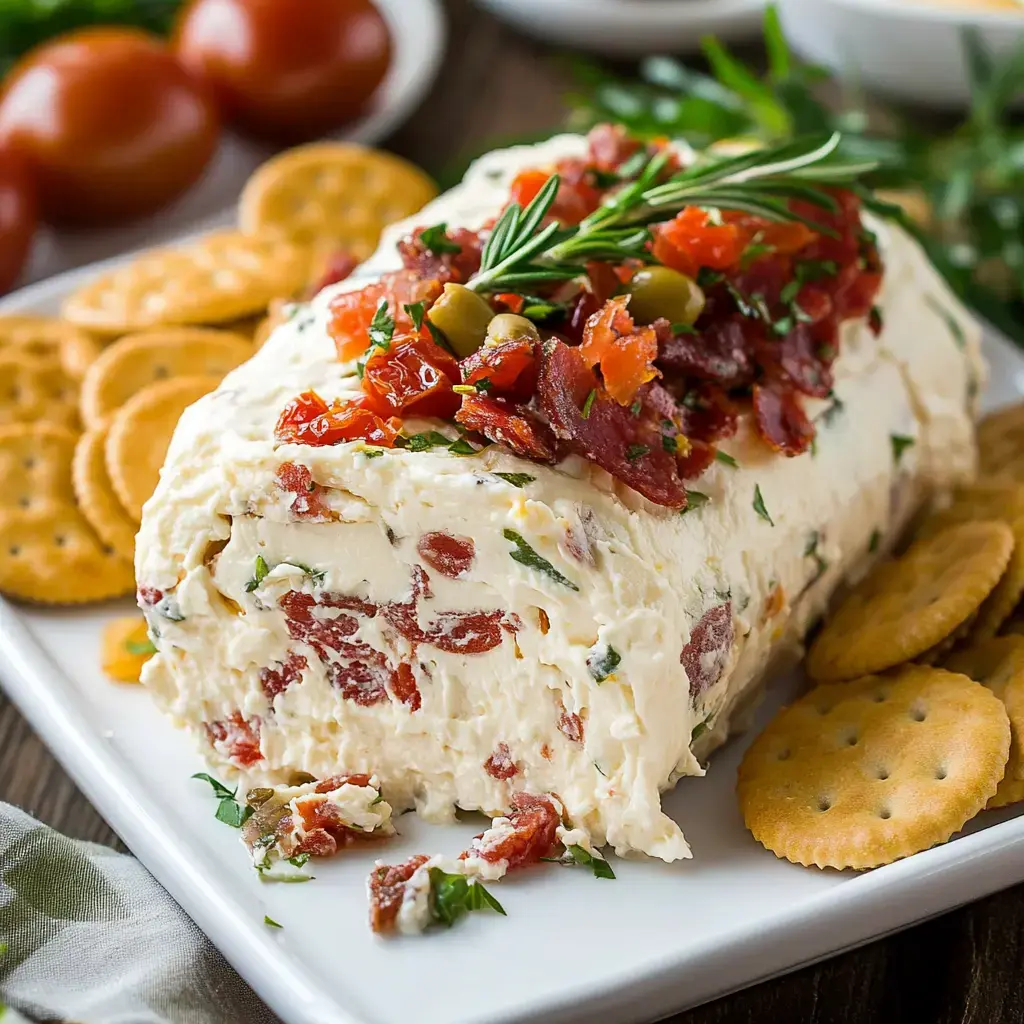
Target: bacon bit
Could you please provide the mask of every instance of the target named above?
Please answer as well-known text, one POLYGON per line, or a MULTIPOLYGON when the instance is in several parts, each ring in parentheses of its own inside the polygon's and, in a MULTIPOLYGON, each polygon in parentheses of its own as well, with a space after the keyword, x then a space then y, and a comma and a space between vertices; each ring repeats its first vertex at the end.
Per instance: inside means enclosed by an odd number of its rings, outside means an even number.
POLYGON ((765 386, 755 385, 753 389, 753 403, 757 433, 774 450, 791 457, 801 454, 809 449, 815 434, 814 426, 805 413, 798 397, 792 390, 778 383, 770 383, 765 386))
POLYGON ((628 295, 608 300, 604 307, 587 320, 583 333, 583 341, 579 351, 587 367, 600 366, 606 390, 621 406, 631 404, 640 388, 660 374, 653 364, 658 355, 657 333, 650 327, 636 328, 627 310, 628 295))
POLYGON ((467 385, 475 385, 484 381, 489 382, 488 392, 510 398, 514 401, 528 401, 535 391, 537 372, 537 358, 533 342, 525 337, 501 342, 496 345, 485 345, 461 362, 462 382, 467 385))
POLYGON ((707 611, 692 629, 689 642, 683 647, 679 661, 688 675, 690 698, 694 700, 719 681, 728 659, 734 639, 734 631, 731 602, 726 602, 707 611))
POLYGON ((315 392, 308 390, 289 402, 279 417, 275 430, 275 437, 279 443, 295 443, 313 446, 327 446, 359 440, 381 447, 392 447, 400 429, 400 423, 394 419, 386 421, 360 402, 333 402, 330 406, 315 392))
POLYGON ((431 532, 421 536, 417 546, 419 554, 429 566, 448 578, 457 579, 470 570, 475 557, 475 547, 472 539, 458 537, 442 532, 431 532))
POLYGON ((420 710, 422 701, 411 666, 403 662, 399 664, 397 671, 392 678, 392 691, 395 697, 402 703, 408 706, 411 713, 420 710))
POLYGON ((137 602, 142 607, 152 607, 159 603, 165 597, 164 592, 156 588, 142 585, 137 589, 137 602))
MULTIPOLYGON (((356 839, 368 836, 350 828, 342 820, 339 809, 323 795, 318 787, 315 793, 295 799, 295 809, 301 821, 304 834, 294 849, 294 855, 304 854, 320 857, 334 856, 340 849, 351 845, 356 839)), ((295 824, 293 820, 288 823, 294 828, 295 824)))
POLYGON ((530 864, 550 855, 556 843, 556 829, 561 823, 560 815, 549 796, 538 796, 522 792, 514 795, 511 802, 512 809, 508 817, 511 828, 493 843, 484 848, 475 848, 460 855, 461 860, 473 854, 490 863, 506 861, 510 870, 530 864))
POLYGON ((676 508, 685 507, 685 493, 677 473, 675 456, 665 451, 657 425, 647 416, 636 416, 609 396, 600 385, 594 373, 582 362, 578 350, 556 341, 545 348, 538 387, 539 398, 557 436, 566 441, 570 450, 594 462, 656 504, 676 508), (636 444, 649 450, 641 457, 630 460, 626 454, 636 444), (582 412, 592 393, 594 397, 590 403, 587 417, 582 412))
POLYGON ((368 787, 371 783, 371 776, 366 774, 343 774, 330 776, 318 782, 314 790, 315 793, 327 793, 335 791, 345 785, 351 785, 355 787, 368 787))
POLYGON ((703 267, 715 270, 725 270, 738 263, 747 244, 746 234, 734 224, 726 223, 719 225, 713 223, 708 212, 697 207, 686 207, 671 221, 658 227, 655 234, 654 255, 662 263, 692 277, 703 267))
POLYGON ((724 320, 716 320, 699 333, 676 335, 664 329, 662 320, 653 325, 658 331, 659 339, 658 363, 665 372, 715 382, 726 388, 744 387, 753 381, 755 372, 748 344, 746 330, 749 322, 737 314, 724 320))
POLYGON ((359 264, 359 260, 349 252, 342 250, 334 250, 325 260, 321 275, 307 291, 307 298, 311 299, 325 288, 347 279, 359 264))
POLYGON ((301 681, 302 673, 307 667, 307 659, 303 656, 290 651, 287 660, 282 663, 275 663, 275 667, 265 667, 260 669, 259 680, 264 693, 271 702, 279 694, 285 691, 288 687, 301 681))
POLYGON ((335 649, 340 661, 326 662, 325 667, 330 684, 341 692, 341 697, 365 708, 388 700, 387 683, 395 680, 396 674, 391 668, 385 655, 361 643, 341 644, 335 649))
POLYGON ((610 173, 614 172, 640 149, 640 142, 630 137, 628 131, 623 125, 598 124, 588 132, 588 150, 590 163, 602 171, 610 173))
POLYGON ((680 477, 684 480, 697 479, 715 462, 716 448, 700 440, 690 439, 690 452, 684 456, 677 457, 677 466, 680 477))
POLYGON ((458 361, 433 341, 412 334, 394 337, 388 349, 377 348, 366 362, 362 384, 364 392, 387 405, 390 410, 401 416, 420 416, 450 419, 461 405, 459 395, 453 391, 453 385, 461 380, 458 361))
POLYGON ((282 491, 296 495, 290 506, 290 510, 296 519, 311 521, 323 521, 330 518, 331 511, 322 499, 326 489, 313 482, 311 472, 307 466, 286 461, 279 468, 275 478, 276 484, 282 491))
POLYGON ((545 759, 550 761, 553 757, 552 751, 550 747, 547 743, 541 744, 540 752, 541 756, 545 759))
POLYGON ((706 384, 688 390, 682 397, 678 411, 683 432, 691 442, 698 440, 707 442, 724 439, 735 435, 738 426, 739 410, 723 389, 713 384, 706 384))
POLYGON ((377 865, 370 874, 368 881, 370 908, 370 924, 373 933, 385 933, 393 930, 405 895, 405 885, 413 876, 430 858, 425 855, 417 855, 403 863, 395 866, 377 865))
POLYGON ((786 599, 785 591, 781 584, 775 583, 771 590, 764 611, 764 621, 766 622, 772 619, 782 611, 785 605, 786 599))
POLYGON ((205 730, 211 746, 222 756, 232 761, 241 768, 249 767, 263 760, 260 744, 261 720, 256 717, 246 719, 239 710, 235 710, 228 718, 205 723, 205 730))
POLYGON ((523 457, 546 462, 554 461, 556 453, 556 441, 549 428, 530 410, 507 403, 502 399, 487 398, 477 395, 463 395, 462 405, 455 417, 456 421, 471 430, 477 431, 493 442, 504 445, 514 453, 523 457))
POLYGON ((506 781, 519 774, 520 769, 512 759, 510 749, 506 743, 499 743, 496 749, 483 763, 484 771, 493 778, 500 781, 506 781))
POLYGON ((411 237, 401 240, 397 247, 405 268, 421 279, 433 279, 441 283, 464 283, 479 270, 482 250, 480 239, 476 232, 462 228, 447 229, 445 236, 449 242, 459 247, 458 251, 435 254, 423 244, 422 235, 426 228, 416 228, 411 237))
POLYGON ((568 712, 559 700, 560 712, 557 725, 559 730, 572 742, 582 744, 584 740, 584 728, 582 720, 576 713, 568 712))

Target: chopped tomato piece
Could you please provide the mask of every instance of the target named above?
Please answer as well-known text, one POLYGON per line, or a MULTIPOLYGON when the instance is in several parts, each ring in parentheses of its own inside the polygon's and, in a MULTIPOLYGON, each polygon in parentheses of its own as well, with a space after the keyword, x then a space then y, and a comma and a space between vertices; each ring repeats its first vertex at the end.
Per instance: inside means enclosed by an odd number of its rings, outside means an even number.
POLYGON ((627 310, 628 297, 612 298, 586 322, 580 354, 588 366, 600 365, 606 390, 621 406, 632 403, 641 387, 660 374, 653 364, 658 354, 657 334, 652 327, 636 328, 627 310))
POLYGON ((537 362, 534 344, 526 337, 501 342, 495 345, 485 345, 461 362, 462 382, 470 386, 485 383, 485 390, 525 401, 531 397, 535 390, 537 369, 537 362))
POLYGON ((525 305, 525 300, 524 296, 513 293, 499 293, 493 296, 494 303, 505 308, 508 312, 519 314, 525 305))
POLYGON ((460 372, 457 360, 433 341, 416 335, 403 335, 394 337, 388 349, 376 348, 365 365, 362 387, 365 392, 382 400, 398 415, 451 418, 459 408, 460 397, 453 389, 453 384, 460 381, 460 372))
POLYGON ((747 233, 736 225, 726 222, 715 224, 708 212, 696 207, 686 207, 671 221, 660 226, 656 234, 654 254, 662 263, 693 277, 701 267, 724 271, 738 262, 747 244, 747 233))
POLYGON ((275 431, 276 439, 283 443, 291 442, 315 446, 325 446, 360 440, 382 447, 392 447, 399 432, 399 424, 394 421, 385 422, 380 416, 357 403, 334 402, 330 407, 316 392, 309 391, 302 394, 288 404, 279 418, 275 431))
MULTIPOLYGON (((561 183, 548 215, 566 224, 577 224, 596 209, 601 199, 601 192, 593 183, 593 173, 585 161, 569 159, 558 162, 555 169, 561 176, 561 183)), ((513 181, 511 188, 511 199, 524 208, 535 198, 551 175, 548 171, 531 169, 519 173, 513 181)))

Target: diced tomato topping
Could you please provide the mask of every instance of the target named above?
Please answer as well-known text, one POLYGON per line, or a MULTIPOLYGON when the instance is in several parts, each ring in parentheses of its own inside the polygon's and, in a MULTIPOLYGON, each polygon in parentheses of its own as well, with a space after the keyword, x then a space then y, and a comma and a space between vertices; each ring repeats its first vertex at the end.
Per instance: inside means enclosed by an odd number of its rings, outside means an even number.
MULTIPOLYGON (((586 161, 567 159, 559 162, 555 169, 562 179, 554 201, 549 211, 550 216, 566 224, 577 224, 595 210, 600 203, 601 192, 593 183, 592 171, 586 161)), ((552 173, 541 170, 526 170, 516 175, 511 186, 511 199, 524 208, 535 198, 552 173)))
POLYGON ((347 784, 357 787, 369 787, 371 782, 371 776, 362 773, 358 774, 330 776, 319 781, 314 789, 315 793, 327 793, 332 792, 347 784))
POLYGON ((370 908, 370 923, 372 931, 376 933, 386 933, 394 929, 405 893, 405 885, 412 877, 429 859, 426 855, 418 855, 401 864, 392 866, 378 864, 370 874, 368 881, 370 908))
POLYGON ((316 392, 308 391, 291 400, 280 415, 275 430, 275 437, 281 443, 295 443, 313 446, 325 446, 360 440, 382 447, 392 447, 400 431, 400 423, 396 420, 385 420, 358 402, 334 402, 329 406, 316 392))
POLYGON ((210 743, 219 754, 243 768, 250 767, 263 759, 260 743, 261 722, 259 718, 245 718, 239 709, 225 719, 207 722, 205 728, 210 743))
POLYGON ((450 228, 445 233, 446 251, 436 253, 427 247, 423 241, 424 228, 417 228, 411 237, 404 239, 398 243, 398 249, 406 269, 415 273, 419 278, 436 280, 442 283, 464 283, 479 269, 482 249, 481 241, 477 233, 463 228, 450 228), (456 247, 455 251, 447 251, 450 246, 456 247))
POLYGON ((519 314, 525 306, 526 302, 524 296, 513 293, 499 293, 493 296, 493 303, 506 311, 519 314))
POLYGON ((512 758, 510 749, 506 743, 499 743, 493 753, 483 762, 484 771, 493 778, 500 781, 506 781, 519 774, 520 770, 512 758))
POLYGON ((495 345, 485 345, 464 360, 461 365, 462 382, 470 386, 486 382, 487 393, 510 398, 515 401, 528 401, 535 391, 537 370, 537 360, 534 345, 527 337, 500 342, 495 345))
POLYGON ((705 267, 714 270, 727 270, 739 261, 747 244, 745 234, 737 225, 724 222, 716 224, 708 212, 697 207, 686 207, 672 220, 656 229, 654 254, 661 262, 684 274, 695 276, 700 268, 705 267))
POLYGON ((452 386, 461 380, 458 361, 433 341, 414 335, 395 336, 388 349, 376 348, 366 363, 362 385, 365 392, 382 400, 396 415, 451 418, 459 408, 460 398, 452 386))
POLYGON ((589 367, 600 366, 606 391, 621 405, 630 405, 642 386, 660 374, 653 364, 658 355, 657 333, 650 327, 636 328, 627 310, 628 297, 611 298, 603 308, 592 316, 585 325, 580 355, 589 367))
POLYGON ((726 602, 708 610, 692 629, 689 641, 682 649, 680 662, 688 676, 690 697, 694 700, 719 681, 728 661, 734 638, 734 631, 731 602, 726 602))
POLYGON ((420 555, 429 566, 448 578, 458 579, 470 570, 475 557, 475 546, 472 539, 454 536, 444 532, 430 532, 422 535, 417 545, 417 549, 420 555))

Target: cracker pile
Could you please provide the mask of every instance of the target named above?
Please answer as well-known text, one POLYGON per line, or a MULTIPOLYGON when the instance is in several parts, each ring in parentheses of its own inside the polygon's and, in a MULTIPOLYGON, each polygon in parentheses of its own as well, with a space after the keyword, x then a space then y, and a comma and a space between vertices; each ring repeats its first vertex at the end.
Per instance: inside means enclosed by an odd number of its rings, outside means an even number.
MULTIPOLYGON (((420 170, 392 155, 354 145, 320 142, 281 154, 259 169, 244 188, 239 209, 239 229, 219 231, 179 246, 151 251, 95 277, 66 299, 60 317, 0 316, 0 592, 9 597, 46 605, 72 605, 124 596, 134 591, 134 541, 143 506, 154 490, 172 433, 183 410, 217 386, 226 374, 250 357, 282 315, 281 308, 344 276, 372 252, 385 225, 416 212, 437 193, 434 184, 420 170)), ((113 678, 132 682, 153 650, 140 617, 112 621, 104 641, 103 665, 113 678)))
POLYGON ((859 869, 877 867, 945 842, 979 812, 1024 801, 1024 527, 1024 403, 991 415, 979 425, 981 479, 956 490, 947 503, 927 511, 906 550, 877 564, 832 613, 809 650, 805 668, 817 687, 781 711, 749 748, 739 770, 737 791, 744 822, 759 842, 780 857, 807 866, 859 869))

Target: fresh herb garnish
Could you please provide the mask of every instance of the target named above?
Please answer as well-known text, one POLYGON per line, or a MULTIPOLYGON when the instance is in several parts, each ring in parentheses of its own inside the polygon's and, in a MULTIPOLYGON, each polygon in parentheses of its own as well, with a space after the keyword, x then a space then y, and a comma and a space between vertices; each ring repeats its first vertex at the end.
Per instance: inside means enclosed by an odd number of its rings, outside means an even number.
POLYGON ((258 589, 271 570, 268 564, 262 555, 257 555, 255 561, 255 571, 254 576, 245 584, 245 592, 251 593, 258 589))
POLYGON ((678 335, 682 334, 689 335, 695 335, 698 333, 695 327, 691 324, 683 322, 671 323, 671 330, 674 335, 678 335))
POLYGON ((486 889, 481 883, 468 880, 465 875, 448 873, 437 867, 429 868, 430 887, 429 909, 432 918, 435 922, 449 927, 468 912, 490 909, 502 915, 507 916, 501 904, 486 889))
POLYGON ((206 773, 195 773, 191 778, 207 782, 211 787, 215 796, 219 802, 215 815, 216 819, 234 828, 239 828, 252 816, 253 808, 238 803, 236 799, 237 790, 230 790, 225 785, 206 773))
POLYGON ((388 350, 395 331, 395 322, 388 310, 388 300, 382 297, 368 329, 368 334, 371 344, 384 350, 388 350))
POLYGON ((136 655, 151 655, 156 653, 156 648, 151 639, 148 638, 143 641, 135 641, 129 640, 125 642, 124 647, 129 654, 136 655))
POLYGON ((417 332, 422 328, 426 313, 426 306, 425 302, 421 301, 414 304, 403 305, 403 308, 412 321, 414 328, 417 332))
POLYGON ((831 426, 835 419, 840 415, 844 408, 844 403, 837 396, 833 395, 830 405, 819 414, 818 418, 824 426, 831 426))
POLYGON ((413 452, 422 452, 438 446, 447 447, 452 443, 452 439, 437 431, 430 431, 412 435, 404 438, 402 446, 413 452))
POLYGON ((584 419, 588 419, 597 396, 597 390, 593 389, 589 393, 581 410, 581 417, 584 419))
MULTIPOLYGON (((256 555, 254 576, 247 583, 244 590, 248 593, 252 593, 260 587, 271 572, 280 565, 290 565, 301 570, 305 575, 310 577, 317 584, 322 584, 326 576, 326 571, 316 570, 305 564, 290 560, 283 560, 275 564, 272 569, 262 555, 256 555)), ((371 458, 378 454, 382 454, 382 449, 374 450, 367 448, 362 450, 366 456, 371 458)))
POLYGON ((381 457, 384 453, 385 449, 380 447, 368 445, 363 445, 359 450, 366 458, 371 459, 381 457))
POLYGON ((460 437, 452 442, 448 447, 448 451, 454 454, 464 456, 477 454, 479 450, 473 447, 464 437, 460 437))
POLYGON ((462 247, 447 237, 447 223, 442 222, 422 230, 419 236, 420 241, 427 250, 436 255, 441 255, 447 253, 458 253, 462 252, 462 247))
POLYGON ((905 451, 916 443, 914 438, 904 435, 890 434, 894 462, 898 467, 905 451))
POLYGON ((685 514, 691 511, 697 510, 707 504, 710 500, 709 496, 701 492, 687 488, 687 504, 680 514, 685 514))
POLYGON ((268 916, 265 915, 264 920, 265 925, 271 928, 278 929, 282 929, 283 926, 268 916))
POLYGON ((536 478, 528 474, 522 473, 510 473, 496 472, 492 474, 498 477, 515 487, 522 488, 536 480, 536 478))
POLYGON ((739 464, 735 458, 729 454, 721 450, 717 450, 715 454, 715 460, 732 468, 739 468, 739 464))
POLYGON ((630 462, 635 462, 644 456, 650 453, 651 449, 648 446, 640 444, 632 444, 627 447, 625 454, 626 459, 630 462))
POLYGON ((694 727, 691 732, 691 744, 698 738, 710 729, 710 723, 713 713, 711 713, 702 721, 695 726, 694 727))
POLYGON ((518 532, 507 528, 503 530, 504 538, 516 545, 516 550, 509 552, 511 558, 526 567, 535 569, 547 575, 555 581, 575 591, 579 592, 579 587, 556 569, 550 562, 535 551, 518 532))
POLYGON ((869 542, 868 549, 869 553, 874 553, 878 550, 882 537, 881 531, 876 528, 872 532, 869 542))
POLYGON ((590 868, 596 878, 615 879, 616 877, 612 868, 608 861, 591 853, 579 845, 566 846, 566 852, 575 864, 590 868))
POLYGON ((599 651, 595 650, 589 655, 586 662, 589 673, 599 684, 605 681, 614 673, 621 663, 622 657, 612 646, 608 645, 599 651))
POLYGON ((774 528, 775 524, 766 507, 764 501, 759 485, 755 485, 753 504, 754 511, 774 528))
POLYGON ((818 548, 821 539, 818 531, 813 531, 809 537, 804 552, 804 558, 814 558, 816 566, 816 572, 810 583, 813 584, 827 571, 829 564, 827 560, 819 553, 818 548))

